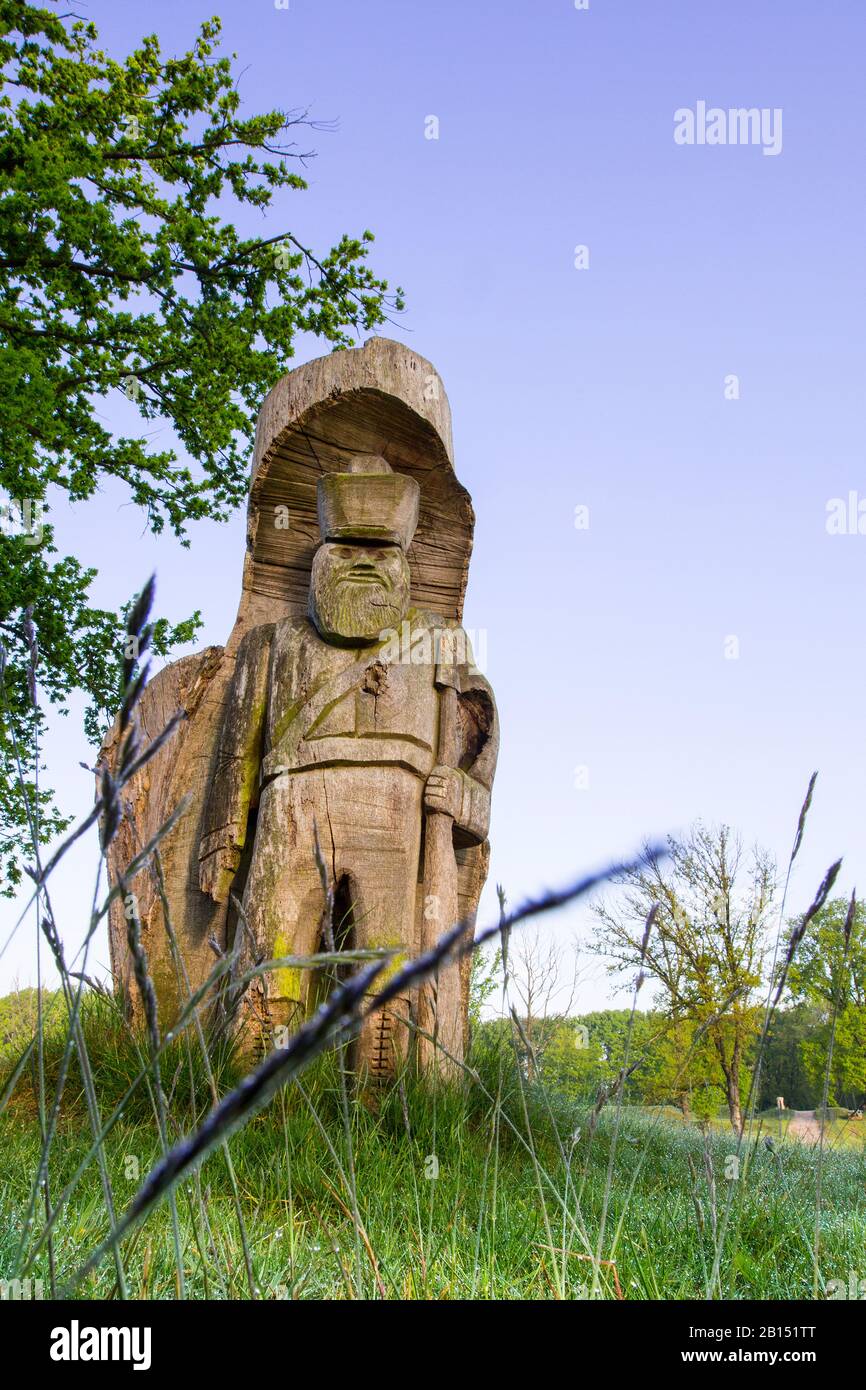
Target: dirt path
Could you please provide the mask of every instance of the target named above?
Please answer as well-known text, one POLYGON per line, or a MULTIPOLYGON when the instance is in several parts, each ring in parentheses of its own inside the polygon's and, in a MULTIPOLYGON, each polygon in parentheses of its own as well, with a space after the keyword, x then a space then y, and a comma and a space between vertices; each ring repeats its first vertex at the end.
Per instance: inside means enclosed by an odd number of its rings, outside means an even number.
POLYGON ((805 1110, 801 1111, 794 1111, 786 1131, 786 1137, 812 1143, 819 1143, 821 1138, 821 1127, 816 1117, 814 1110, 805 1110))

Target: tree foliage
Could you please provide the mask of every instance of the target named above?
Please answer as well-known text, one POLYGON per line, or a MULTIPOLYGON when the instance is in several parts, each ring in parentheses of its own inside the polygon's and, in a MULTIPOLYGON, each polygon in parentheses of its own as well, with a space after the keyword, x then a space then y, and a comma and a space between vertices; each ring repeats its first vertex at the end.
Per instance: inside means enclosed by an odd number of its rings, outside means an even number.
POLYGON ((812 1011, 812 1027, 800 1041, 801 1053, 806 1070, 816 1089, 823 1088, 831 1033, 834 1037, 828 1103, 856 1107, 866 1099, 866 905, 861 900, 856 903, 847 942, 845 930, 849 904, 844 898, 837 898, 827 902, 811 921, 790 968, 787 986, 792 998, 812 1011))
POLYGON ((645 853, 643 863, 619 883, 622 891, 619 901, 601 903, 596 910, 602 927, 595 949, 611 959, 613 972, 630 972, 641 968, 658 986, 658 1002, 671 1019, 701 1030, 712 1048, 726 1093, 732 1125, 739 1129, 748 1049, 756 1031, 756 994, 761 983, 766 950, 766 924, 774 893, 774 867, 768 855, 757 848, 746 856, 739 840, 726 826, 711 828, 697 822, 686 836, 668 840, 669 859, 662 860, 645 853), (647 943, 643 947, 644 925, 654 903, 658 909, 647 943))
MULTIPOLYGON (((244 499, 255 416, 264 394, 290 365, 297 335, 312 334, 341 349, 403 304, 365 264, 371 232, 342 239, 319 256, 289 231, 245 237, 225 215, 233 207, 264 215, 288 193, 303 189, 304 154, 294 139, 309 122, 304 111, 244 115, 231 59, 218 53, 220 22, 205 22, 188 53, 166 58, 153 35, 121 62, 102 52, 94 26, 22 0, 0 0, 0 486, 9 504, 0 540, 0 637, 6 650, 6 705, 0 739, 0 868, 7 892, 18 882, 30 803, 35 805, 41 715, 31 703, 33 645, 27 610, 39 637, 38 680, 43 698, 63 712, 75 690, 87 695, 87 733, 96 740, 117 703, 123 616, 97 607, 88 598, 96 570, 56 550, 49 510, 59 496, 83 504, 109 480, 121 484, 155 533, 167 526, 186 545, 189 521, 226 518, 244 499), (113 401, 134 421, 129 434, 116 434, 104 414, 113 401), (12 504, 25 504, 42 527, 11 525, 12 504), (158 434, 174 436, 171 446, 154 443, 158 434), (16 784, 19 757, 26 791, 16 784)), ((199 620, 196 613, 178 626, 158 625, 152 646, 158 654, 193 637, 199 620)), ((39 790, 41 839, 48 840, 64 822, 47 788, 39 790)))

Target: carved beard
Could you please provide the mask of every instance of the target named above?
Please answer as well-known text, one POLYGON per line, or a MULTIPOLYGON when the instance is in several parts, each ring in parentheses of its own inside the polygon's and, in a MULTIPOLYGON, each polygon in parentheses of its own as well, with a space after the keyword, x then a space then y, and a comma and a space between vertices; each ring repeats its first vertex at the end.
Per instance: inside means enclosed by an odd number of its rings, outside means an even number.
POLYGON ((402 550, 395 546, 371 547, 324 543, 315 554, 312 567, 309 600, 309 616, 324 640, 341 646, 376 642, 385 630, 398 628, 409 606, 410 574, 408 562, 402 550))

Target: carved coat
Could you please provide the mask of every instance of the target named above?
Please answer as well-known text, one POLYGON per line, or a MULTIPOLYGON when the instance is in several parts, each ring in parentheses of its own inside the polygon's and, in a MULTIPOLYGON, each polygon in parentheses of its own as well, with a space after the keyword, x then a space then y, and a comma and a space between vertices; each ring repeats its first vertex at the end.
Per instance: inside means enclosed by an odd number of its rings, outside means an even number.
POLYGON ((274 778, 311 768, 351 764, 403 767, 424 781, 437 763, 438 704, 437 675, 442 668, 430 660, 417 660, 435 650, 435 644, 414 641, 420 635, 448 630, 455 639, 454 649, 468 658, 456 665, 460 738, 461 806, 454 825, 457 848, 483 843, 488 832, 491 792, 498 750, 498 728, 493 690, 472 662, 471 650, 462 629, 434 614, 414 609, 407 615, 412 639, 397 655, 393 639, 349 649, 325 643, 308 619, 290 619, 251 630, 241 643, 219 743, 216 768, 199 850, 201 887, 217 901, 226 900, 246 842, 249 815, 256 805, 262 788, 274 778))

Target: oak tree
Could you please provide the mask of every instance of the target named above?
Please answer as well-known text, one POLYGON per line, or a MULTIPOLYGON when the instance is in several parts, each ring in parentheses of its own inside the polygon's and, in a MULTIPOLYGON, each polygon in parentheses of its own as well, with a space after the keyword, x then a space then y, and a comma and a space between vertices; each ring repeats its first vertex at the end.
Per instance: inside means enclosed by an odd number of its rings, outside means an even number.
MULTIPOLYGON (((403 304, 368 267, 369 230, 318 253, 281 223, 262 235, 243 235, 229 218, 237 212, 284 215, 287 196, 306 188, 302 172, 309 154, 297 140, 312 123, 303 110, 245 114, 231 58, 219 52, 219 21, 204 23, 188 52, 169 58, 152 35, 123 60, 104 53, 93 25, 24 0, 0 0, 0 498, 0 640, 5 651, 5 695, 0 726, 0 885, 12 892, 31 838, 28 820, 38 805, 38 834, 46 842, 65 822, 49 788, 37 786, 39 732, 45 715, 33 706, 34 666, 42 701, 65 713, 75 691, 87 697, 86 732, 95 742, 116 706, 123 651, 123 613, 100 608, 89 598, 99 551, 86 558, 58 553, 50 513, 60 497, 83 505, 109 480, 122 485, 154 533, 168 527, 185 545, 190 521, 225 518, 244 500, 256 412, 266 392, 290 366, 297 336, 310 333, 339 350, 403 304), (115 400, 134 412, 134 427, 119 435, 106 419, 106 406, 115 400)), ((151 648, 161 654, 195 634, 198 614, 179 624, 157 623, 151 648)))

